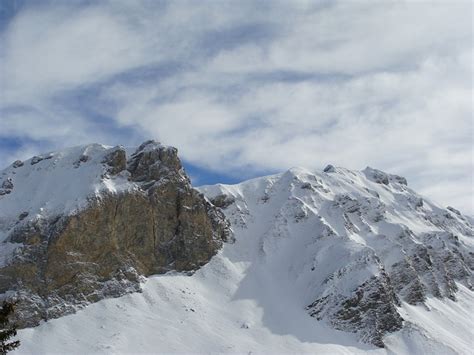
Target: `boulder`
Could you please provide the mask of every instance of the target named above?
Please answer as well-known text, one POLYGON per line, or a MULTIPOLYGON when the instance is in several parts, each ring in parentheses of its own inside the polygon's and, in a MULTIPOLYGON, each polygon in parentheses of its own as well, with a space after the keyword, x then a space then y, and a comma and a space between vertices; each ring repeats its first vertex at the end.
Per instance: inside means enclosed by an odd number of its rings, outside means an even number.
POLYGON ((330 164, 326 166, 323 170, 323 172, 328 173, 334 173, 336 171, 334 166, 330 164))
POLYGON ((17 160, 15 161, 14 161, 12 165, 14 169, 15 168, 18 168, 24 165, 24 164, 21 160, 17 160))

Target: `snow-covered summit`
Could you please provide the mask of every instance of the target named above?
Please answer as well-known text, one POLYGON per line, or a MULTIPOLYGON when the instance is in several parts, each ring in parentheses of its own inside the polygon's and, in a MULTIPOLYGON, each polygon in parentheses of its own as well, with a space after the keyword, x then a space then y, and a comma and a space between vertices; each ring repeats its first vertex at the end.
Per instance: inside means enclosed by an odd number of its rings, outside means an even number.
POLYGON ((137 189, 137 183, 130 180, 130 172, 125 169, 125 161, 113 161, 114 156, 121 152, 125 152, 127 157, 147 151, 163 149, 176 149, 171 147, 166 147, 154 141, 147 141, 139 147, 133 147, 125 148, 121 146, 112 147, 99 144, 91 144, 78 146, 35 156, 25 161, 16 161, 0 172, 0 235, 17 224, 36 219, 45 219, 58 214, 70 214, 87 206, 89 199, 108 193, 118 193, 137 189), (119 164, 117 168, 113 168, 113 164, 119 164))
POLYGON ((327 322, 337 329, 358 333, 360 340, 383 346, 384 335, 404 328, 403 318, 398 309, 403 301, 409 304, 422 304, 431 297, 456 299, 457 282, 472 290, 473 281, 474 249, 473 227, 466 217, 452 209, 445 209, 419 195, 408 187, 405 178, 368 167, 362 171, 354 171, 329 165, 323 172, 312 172, 302 168, 293 168, 283 173, 251 180, 235 185, 204 186, 200 189, 216 204, 223 208, 235 231, 237 243, 241 243, 253 260, 260 260, 252 272, 265 274, 269 278, 279 275, 275 281, 283 289, 292 290, 290 297, 313 317, 327 322))

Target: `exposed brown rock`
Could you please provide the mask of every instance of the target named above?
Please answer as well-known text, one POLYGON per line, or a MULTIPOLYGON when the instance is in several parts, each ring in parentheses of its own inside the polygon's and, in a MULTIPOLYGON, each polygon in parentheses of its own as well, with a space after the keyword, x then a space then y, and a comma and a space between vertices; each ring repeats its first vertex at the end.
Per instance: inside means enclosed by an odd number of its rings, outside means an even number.
POLYGON ((110 153, 106 156, 103 162, 109 166, 108 172, 113 175, 117 174, 120 172, 125 170, 126 168, 127 161, 125 149, 122 147, 118 146, 110 153))
MULTIPOLYGON (((208 202, 198 191, 192 188, 183 170, 175 149, 169 149, 153 142, 149 142, 137 150, 128 163, 131 179, 139 181, 138 190, 114 194, 109 194, 90 200, 88 207, 73 215, 56 217, 47 221, 41 220, 20 226, 10 235, 9 242, 24 243, 9 264, 0 269, 0 293, 10 291, 18 302, 17 313, 19 326, 31 326, 45 320, 73 312, 76 308, 103 298, 140 290, 141 276, 174 271, 193 271, 207 263, 230 236, 230 229, 222 213, 208 202)), ((125 150, 117 148, 106 161, 113 171, 118 172, 125 167, 125 150)))

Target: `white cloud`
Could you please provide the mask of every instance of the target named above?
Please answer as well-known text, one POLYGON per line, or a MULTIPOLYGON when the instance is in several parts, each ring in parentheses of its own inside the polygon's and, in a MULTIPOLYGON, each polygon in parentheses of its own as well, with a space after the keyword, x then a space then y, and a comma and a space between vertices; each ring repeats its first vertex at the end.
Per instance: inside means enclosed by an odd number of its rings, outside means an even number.
POLYGON ((299 165, 315 169, 331 163, 358 169, 370 165, 407 176, 415 187, 445 204, 453 204, 472 214, 472 151, 472 4, 468 2, 249 2, 208 2, 197 5, 193 2, 145 2, 112 1, 84 7, 55 7, 27 8, 14 19, 1 37, 6 47, 0 54, 3 64, 3 105, 32 105, 37 109, 22 117, 10 113, 1 118, 2 134, 48 140, 54 145, 63 138, 77 142, 110 138, 110 132, 96 129, 85 112, 57 99, 66 90, 97 90, 94 98, 81 103, 114 120, 117 128, 128 128, 141 137, 153 136, 180 149, 181 155, 192 163, 218 171, 248 176, 260 171, 276 171, 299 165), (163 68, 166 75, 153 76, 153 68, 163 68), (136 70, 136 79, 128 80, 126 74, 136 70))
POLYGON ((5 81, 6 87, 6 100, 15 102, 25 97, 35 99, 72 86, 86 84, 122 70, 134 64, 140 65, 142 58, 136 58, 141 54, 139 45, 130 50, 129 43, 139 42, 140 37, 119 23, 115 18, 106 14, 86 9, 71 14, 67 8, 51 11, 46 10, 36 11, 31 10, 21 15, 11 25, 5 41, 6 46, 4 64, 6 75, 5 81))

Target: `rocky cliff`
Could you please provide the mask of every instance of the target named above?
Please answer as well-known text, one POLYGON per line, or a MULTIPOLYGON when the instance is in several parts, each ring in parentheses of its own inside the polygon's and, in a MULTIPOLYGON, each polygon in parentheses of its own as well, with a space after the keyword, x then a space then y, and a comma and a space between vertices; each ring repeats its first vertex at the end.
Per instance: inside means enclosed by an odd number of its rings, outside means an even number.
POLYGON ((106 297, 113 297, 140 290, 140 283, 143 276, 176 270, 192 272, 208 262, 224 242, 231 239, 229 226, 223 214, 206 200, 203 195, 192 187, 183 169, 175 148, 167 147, 149 140, 135 150, 97 145, 84 146, 36 157, 24 162, 16 161, 1 173, 0 220, 0 295, 18 301, 17 314, 19 326, 28 326, 72 312, 79 307, 106 297))

